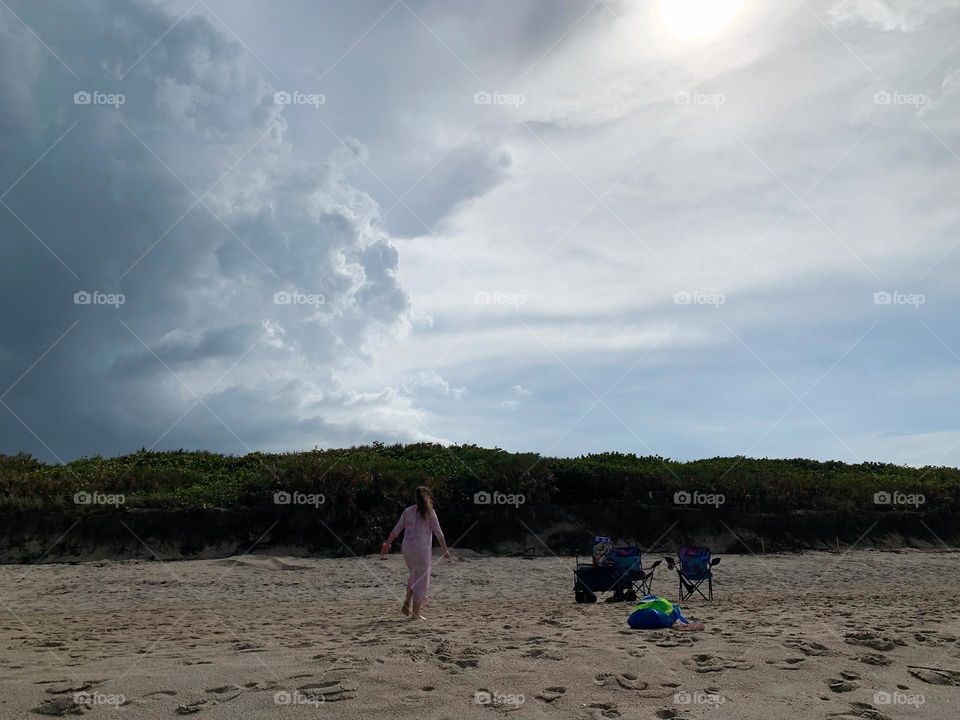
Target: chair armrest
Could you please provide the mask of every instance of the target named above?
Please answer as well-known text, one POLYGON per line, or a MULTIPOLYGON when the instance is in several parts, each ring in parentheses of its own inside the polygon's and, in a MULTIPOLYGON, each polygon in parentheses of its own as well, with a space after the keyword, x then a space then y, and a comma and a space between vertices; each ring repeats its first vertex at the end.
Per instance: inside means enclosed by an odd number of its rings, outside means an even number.
POLYGON ((650 570, 651 572, 657 568, 663 561, 661 560, 657 560, 650 566, 650 570))
POLYGON ((712 558, 710 563, 711 567, 716 565, 720 563, 721 559, 722 558, 712 558))
POLYGON ((663 559, 667 562, 668 568, 668 569, 672 570, 675 569, 675 565, 677 564, 677 561, 670 557, 666 557, 663 559))

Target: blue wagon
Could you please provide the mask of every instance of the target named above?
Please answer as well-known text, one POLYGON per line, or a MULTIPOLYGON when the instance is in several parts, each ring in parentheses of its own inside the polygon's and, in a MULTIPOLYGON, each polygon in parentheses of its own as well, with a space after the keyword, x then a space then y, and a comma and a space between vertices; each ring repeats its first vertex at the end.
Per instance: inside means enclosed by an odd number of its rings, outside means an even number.
POLYGON ((604 592, 613 592, 613 600, 632 600, 650 594, 655 569, 663 562, 659 559, 651 565, 648 572, 643 567, 641 549, 633 547, 624 548, 614 548, 601 564, 597 564, 593 559, 582 562, 578 554, 574 571, 574 595, 576 603, 593 603, 597 601, 597 594, 604 592))

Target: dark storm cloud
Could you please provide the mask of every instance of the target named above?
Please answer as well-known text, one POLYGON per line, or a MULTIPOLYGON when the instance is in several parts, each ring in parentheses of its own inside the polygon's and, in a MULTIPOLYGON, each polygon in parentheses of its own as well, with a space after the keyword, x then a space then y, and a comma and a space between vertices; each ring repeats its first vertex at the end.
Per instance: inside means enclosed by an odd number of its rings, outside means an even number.
MULTIPOLYGON (((14 3, 0 15, 2 174, 0 306, 1 451, 31 450, 48 458, 123 451, 157 442, 243 451, 253 445, 342 443, 363 433, 355 417, 330 421, 305 408, 323 398, 329 413, 356 400, 328 371, 369 353, 371 338, 406 328, 409 300, 396 279, 398 254, 379 226, 377 203, 348 184, 343 175, 363 148, 356 143, 335 153, 324 166, 299 160, 284 138, 286 124, 268 75, 237 42, 199 15, 180 19, 151 3, 103 1, 59 6, 56 14, 31 2, 14 3), (46 50, 20 20, 49 45, 46 50)), ((384 437, 418 437, 415 431, 395 433, 385 424, 376 431, 384 437)))
POLYGON ((118 357, 113 368, 120 373, 132 375, 142 372, 160 372, 166 368, 177 369, 210 359, 239 356, 249 347, 259 334, 260 328, 251 324, 217 328, 204 332, 198 339, 174 335, 155 343, 151 350, 147 349, 118 357))

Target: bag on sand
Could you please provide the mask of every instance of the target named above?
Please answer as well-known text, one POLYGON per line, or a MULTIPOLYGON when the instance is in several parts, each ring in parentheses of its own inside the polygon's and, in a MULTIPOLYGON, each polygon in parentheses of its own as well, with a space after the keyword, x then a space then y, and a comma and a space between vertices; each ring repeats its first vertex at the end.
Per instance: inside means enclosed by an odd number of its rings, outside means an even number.
POLYGON ((629 627, 636 629, 660 629, 672 627, 676 623, 686 626, 690 622, 682 615, 680 607, 661 597, 652 595, 646 595, 633 608, 627 620, 629 627))

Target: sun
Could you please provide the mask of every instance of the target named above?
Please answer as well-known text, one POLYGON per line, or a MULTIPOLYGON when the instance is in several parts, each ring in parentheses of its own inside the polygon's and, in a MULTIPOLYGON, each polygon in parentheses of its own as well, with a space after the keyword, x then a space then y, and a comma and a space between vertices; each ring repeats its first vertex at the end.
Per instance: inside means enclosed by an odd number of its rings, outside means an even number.
POLYGON ((687 39, 695 39, 718 34, 735 18, 742 4, 741 0, 659 0, 659 11, 662 22, 670 32, 687 39))

